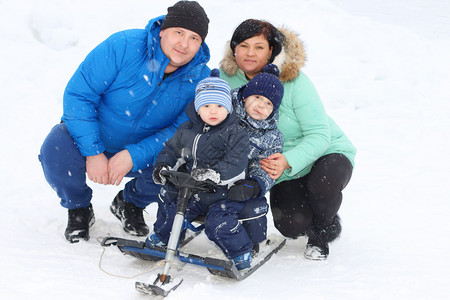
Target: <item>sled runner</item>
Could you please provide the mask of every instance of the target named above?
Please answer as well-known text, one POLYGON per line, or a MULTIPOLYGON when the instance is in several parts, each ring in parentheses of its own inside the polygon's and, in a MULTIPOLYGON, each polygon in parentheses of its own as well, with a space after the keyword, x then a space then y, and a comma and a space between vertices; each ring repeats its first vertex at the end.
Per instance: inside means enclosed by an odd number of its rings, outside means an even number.
MULTIPOLYGON (((177 252, 177 257, 180 262, 188 263, 206 267, 211 274, 232 278, 237 280, 241 280, 246 278, 268 260, 274 254, 285 245, 286 239, 277 239, 277 237, 271 237, 267 240, 259 253, 252 260, 252 267, 242 272, 238 271, 234 266, 233 262, 227 259, 203 256, 182 251, 184 246, 200 233, 200 231, 190 237, 188 241, 182 241, 177 252)), ((134 240, 111 237, 105 237, 102 242, 102 246, 108 246, 115 245, 122 253, 141 259, 151 261, 159 261, 165 258, 166 247, 158 247, 154 246, 150 248, 143 242, 134 240)))
POLYGON ((243 280, 253 273, 267 261, 271 258, 271 256, 285 245, 286 240, 275 237, 268 239, 257 256, 253 259, 251 268, 239 271, 231 260, 223 258, 210 257, 184 252, 183 248, 202 232, 204 225, 200 223, 196 226, 192 223, 188 223, 189 234, 184 233, 185 237, 180 241, 181 230, 185 221, 185 213, 187 205, 191 195, 196 192, 211 192, 214 188, 213 184, 194 180, 189 174, 182 172, 163 170, 162 174, 179 189, 177 211, 173 224, 168 244, 164 247, 152 246, 147 246, 144 242, 133 240, 111 237, 104 238, 102 242, 102 246, 116 245, 122 253, 141 259, 153 261, 157 261, 164 260, 163 268, 162 272, 157 275, 155 280, 151 283, 136 282, 135 287, 138 291, 145 293, 166 296, 175 289, 184 281, 180 278, 172 278, 169 273, 172 267, 181 263, 187 263, 206 267, 211 274, 218 275, 238 280, 243 280))

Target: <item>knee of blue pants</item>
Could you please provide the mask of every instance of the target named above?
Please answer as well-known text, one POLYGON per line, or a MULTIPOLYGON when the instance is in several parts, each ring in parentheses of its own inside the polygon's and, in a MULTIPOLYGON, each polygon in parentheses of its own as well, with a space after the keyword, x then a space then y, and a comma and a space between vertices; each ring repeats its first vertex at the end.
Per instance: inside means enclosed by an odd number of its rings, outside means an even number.
POLYGON ((242 209, 239 214, 239 219, 250 219, 265 215, 267 214, 269 207, 269 206, 265 197, 261 197, 263 198, 256 198, 250 199, 244 202, 244 205, 242 209))
POLYGON ((253 244, 259 243, 263 241, 267 238, 267 219, 266 215, 268 211, 269 206, 265 197, 260 198, 254 198, 246 201, 244 206, 242 210, 239 215, 239 219, 241 220, 243 225, 247 232, 247 233, 253 244))
POLYGON ((57 193, 61 201, 62 206, 70 209, 74 208, 85 207, 89 205, 92 195, 92 190, 86 184, 86 177, 85 158, 80 152, 69 133, 64 122, 53 127, 41 147, 39 157, 43 170, 45 178, 50 185, 57 193))
POLYGON ((134 204, 138 207, 144 208, 150 204, 158 201, 158 195, 161 190, 161 185, 156 184, 152 178, 153 167, 150 167, 145 169, 138 173, 129 172, 126 177, 134 177, 133 179, 126 183, 123 194, 125 200, 134 204))
POLYGON ((217 203, 210 207, 207 216, 205 224, 205 234, 221 248, 225 255, 229 258, 233 258, 239 255, 249 252, 252 248, 252 244, 245 229, 243 227, 238 220, 238 213, 245 204, 242 202, 234 202, 226 201, 217 203))
POLYGON ((221 232, 225 232, 226 233, 230 232, 233 226, 236 226, 238 219, 237 214, 243 206, 243 202, 234 202, 220 201, 210 206, 206 214, 205 227, 205 232, 208 237, 212 240, 216 239, 218 236, 222 235, 221 232))

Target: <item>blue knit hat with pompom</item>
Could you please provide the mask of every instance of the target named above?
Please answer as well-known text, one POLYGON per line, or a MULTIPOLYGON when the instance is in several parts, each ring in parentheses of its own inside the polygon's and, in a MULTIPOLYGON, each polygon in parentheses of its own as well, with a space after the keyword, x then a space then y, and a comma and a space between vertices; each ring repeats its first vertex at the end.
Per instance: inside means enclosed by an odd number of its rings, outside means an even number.
POLYGON ((242 95, 244 99, 252 95, 258 95, 263 96, 267 98, 272 102, 273 106, 273 111, 275 111, 279 108, 284 92, 284 88, 279 78, 279 70, 277 66, 273 64, 268 64, 263 68, 262 72, 253 77, 246 85, 243 91, 242 95))

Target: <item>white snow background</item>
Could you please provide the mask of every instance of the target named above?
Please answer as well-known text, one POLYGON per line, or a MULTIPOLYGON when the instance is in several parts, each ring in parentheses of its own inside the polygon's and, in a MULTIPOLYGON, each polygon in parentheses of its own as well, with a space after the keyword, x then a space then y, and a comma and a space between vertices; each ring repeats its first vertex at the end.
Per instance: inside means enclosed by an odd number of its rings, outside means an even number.
MULTIPOLYGON (((266 19, 278 26, 284 25, 298 32, 306 47, 308 59, 304 72, 312 79, 329 113, 345 131, 358 148, 356 165, 351 182, 344 191, 344 200, 340 212, 343 228, 341 238, 331 245, 329 259, 323 262, 307 261, 303 255, 306 239, 288 240, 286 246, 258 271, 242 282, 211 276, 207 269, 187 264, 181 272, 184 282, 167 299, 449 299, 450 242, 449 208, 450 136, 450 2, 443 0, 370 0, 312 1, 306 0, 276 1, 270 0, 200 1, 211 21, 207 40, 212 56, 209 67, 218 67, 225 44, 238 24, 248 18, 266 19)), ((91 184, 94 188, 93 205, 97 219, 88 242, 69 244, 63 235, 67 220, 67 211, 59 205, 59 199, 46 182, 37 156, 44 138, 62 114, 62 96, 66 84, 79 64, 92 48, 116 31, 131 28, 144 28, 149 19, 162 14, 177 1, 59 0, 0 0, 1 159, 0 188, 1 196, 0 219, 0 298, 5 299, 144 299, 152 298, 133 289, 135 280, 150 282, 155 276, 151 272, 130 280, 106 275, 98 266, 103 249, 96 239, 108 235, 132 238, 124 233, 119 222, 109 211, 109 206, 120 187, 91 184)), ((117 248, 111 247, 104 252, 103 267, 109 272, 123 276, 131 276, 149 270, 154 264, 122 255, 117 248)), ((147 208, 146 221, 151 226, 155 219, 156 203, 147 208)), ((269 233, 277 234, 269 215, 269 233)))

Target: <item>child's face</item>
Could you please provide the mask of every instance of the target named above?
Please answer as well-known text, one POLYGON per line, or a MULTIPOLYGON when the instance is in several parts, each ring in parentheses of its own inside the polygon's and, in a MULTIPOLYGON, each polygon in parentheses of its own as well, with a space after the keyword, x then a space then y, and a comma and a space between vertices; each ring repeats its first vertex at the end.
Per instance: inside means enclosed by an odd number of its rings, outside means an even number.
POLYGON ((263 96, 257 95, 252 95, 244 99, 244 107, 248 115, 252 118, 256 120, 265 120, 273 111, 273 105, 271 101, 267 98, 263 96))
POLYGON ((198 113, 202 120, 207 124, 213 126, 217 125, 224 121, 228 114, 228 113, 227 109, 223 106, 218 104, 205 104, 199 108, 198 113))

